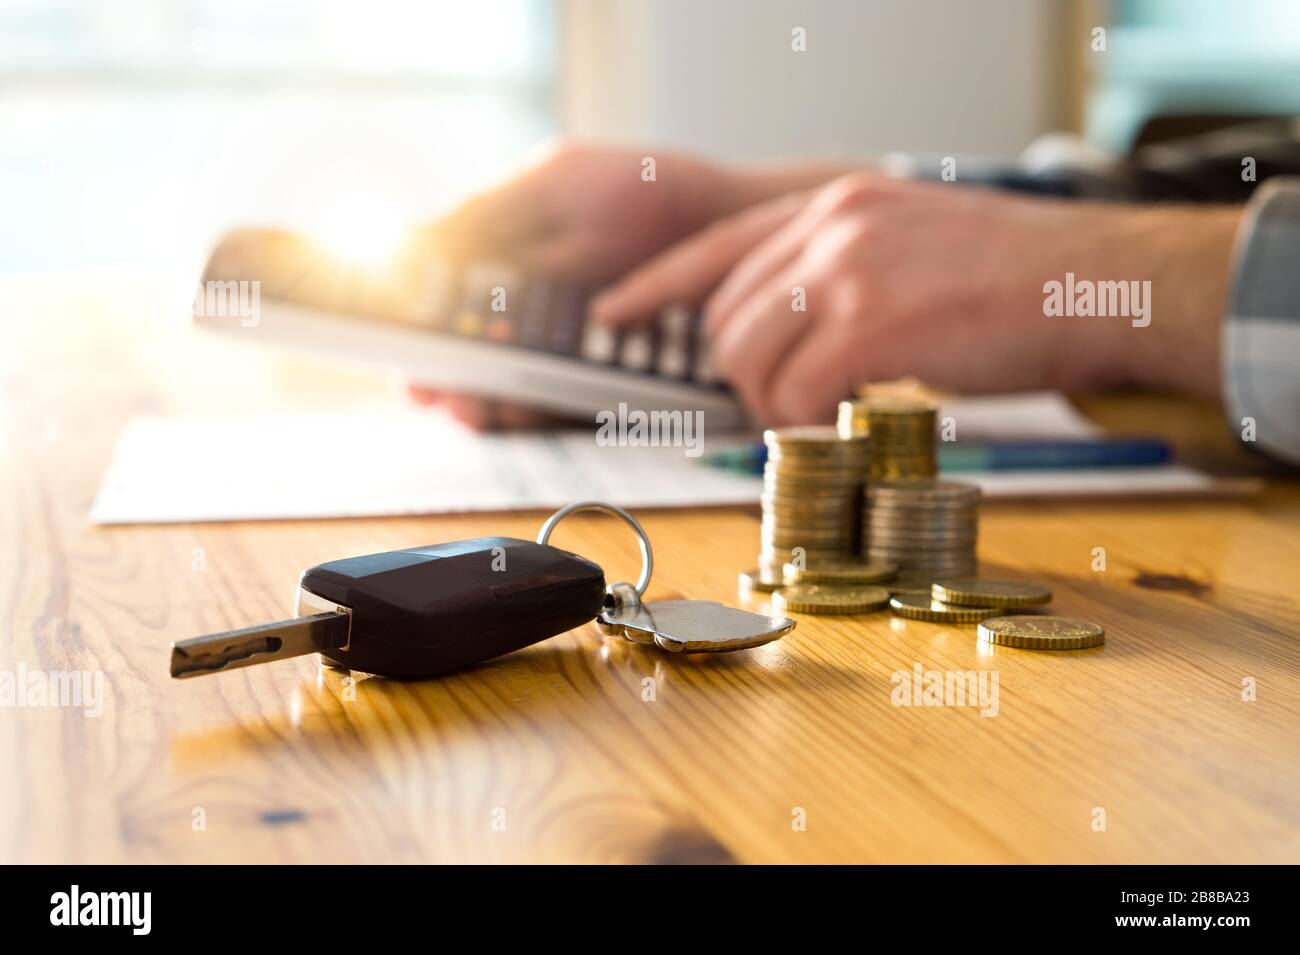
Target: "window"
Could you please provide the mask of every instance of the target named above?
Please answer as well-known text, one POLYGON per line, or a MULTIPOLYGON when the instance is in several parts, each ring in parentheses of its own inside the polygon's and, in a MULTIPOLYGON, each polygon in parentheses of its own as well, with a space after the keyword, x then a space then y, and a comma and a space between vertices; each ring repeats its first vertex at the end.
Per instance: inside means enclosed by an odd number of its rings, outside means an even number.
POLYGON ((549 0, 473 0, 469 2, 362 0, 0 0, 0 204, 7 228, 0 230, 0 271, 133 264, 149 268, 181 258, 192 267, 220 232, 231 226, 256 223, 308 228, 342 207, 414 222, 428 217, 495 165, 551 131, 554 16, 549 0))

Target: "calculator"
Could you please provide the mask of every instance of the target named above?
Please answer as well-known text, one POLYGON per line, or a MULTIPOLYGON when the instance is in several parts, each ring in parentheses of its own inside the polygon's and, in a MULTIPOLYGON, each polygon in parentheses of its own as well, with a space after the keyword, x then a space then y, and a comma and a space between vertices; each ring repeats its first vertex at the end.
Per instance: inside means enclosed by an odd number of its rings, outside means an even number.
POLYGON ((259 342, 302 349, 327 357, 399 370, 415 383, 433 388, 503 399, 589 420, 604 410, 703 410, 713 428, 742 427, 747 421, 740 404, 711 371, 699 311, 685 307, 667 308, 648 326, 614 330, 587 320, 587 304, 595 289, 562 277, 524 274, 502 263, 453 261, 424 247, 411 247, 382 262, 366 264, 343 257, 305 235, 270 229, 245 229, 226 234, 209 257, 193 306, 196 326, 259 342))

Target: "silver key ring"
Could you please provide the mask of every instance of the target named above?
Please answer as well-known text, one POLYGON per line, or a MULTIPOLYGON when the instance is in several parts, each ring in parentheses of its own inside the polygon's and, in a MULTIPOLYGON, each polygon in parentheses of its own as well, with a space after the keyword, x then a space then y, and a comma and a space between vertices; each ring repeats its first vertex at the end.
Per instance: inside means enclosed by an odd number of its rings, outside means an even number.
POLYGON ((580 511, 596 510, 606 512, 622 518, 633 529, 637 536, 642 560, 642 570, 635 586, 637 596, 643 596, 650 581, 653 570, 653 558, 651 546, 648 536, 640 524, 629 512, 615 505, 598 501, 582 501, 565 506, 550 516, 543 525, 537 537, 537 543, 545 545, 556 525, 565 517, 580 511))

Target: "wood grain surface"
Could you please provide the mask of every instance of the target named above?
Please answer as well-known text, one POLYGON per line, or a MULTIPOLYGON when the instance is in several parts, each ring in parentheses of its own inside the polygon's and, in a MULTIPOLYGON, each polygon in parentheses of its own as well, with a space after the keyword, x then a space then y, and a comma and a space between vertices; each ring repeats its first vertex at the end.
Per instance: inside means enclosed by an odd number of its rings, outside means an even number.
MULTIPOLYGON (((106 704, 96 719, 75 708, 0 707, 0 861, 9 862, 942 862, 1298 862, 1300 853, 1300 491, 1295 482, 1272 477, 1264 494, 1246 501, 985 505, 980 540, 982 570, 1050 582, 1056 611, 1104 624, 1105 647, 1065 654, 979 649, 974 628, 902 621, 883 613, 845 618, 803 616, 789 638, 752 652, 682 659, 600 636, 589 626, 459 675, 414 684, 348 677, 305 658, 182 683, 168 679, 167 650, 172 639, 284 617, 299 569, 331 558, 488 534, 533 536, 544 514, 101 528, 85 517, 119 429, 132 414, 381 406, 401 401, 399 385, 318 368, 253 347, 192 335, 185 326, 186 291, 145 279, 50 277, 0 282, 6 349, 0 353, 0 669, 103 671, 106 704), (923 669, 997 672, 998 710, 894 706, 892 673, 923 669), (1095 547, 1106 548, 1106 571, 1092 570, 1095 547), (1243 700, 1243 680, 1254 681, 1255 701, 1243 700)), ((652 594, 737 601, 735 574, 753 564, 759 534, 756 509, 641 513, 657 551, 652 594)), ((563 523, 553 542, 600 562, 614 580, 635 575, 635 549, 623 526, 597 516, 563 523)), ((1194 434, 1213 434, 1212 411, 1128 398, 1087 404, 1100 415, 1148 431, 1181 414, 1194 434)))

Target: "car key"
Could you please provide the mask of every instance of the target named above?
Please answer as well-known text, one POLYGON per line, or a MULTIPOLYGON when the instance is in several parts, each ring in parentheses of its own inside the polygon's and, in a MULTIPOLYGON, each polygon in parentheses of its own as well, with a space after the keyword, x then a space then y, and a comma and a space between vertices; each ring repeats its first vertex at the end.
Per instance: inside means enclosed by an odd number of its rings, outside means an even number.
POLYGON ((588 622, 599 613, 605 593, 604 573, 598 565, 563 550, 523 540, 498 537, 454 542, 332 561, 306 570, 300 579, 296 619, 182 641, 172 646, 171 675, 177 678, 192 677, 317 652, 331 664, 394 678, 413 679, 437 675, 516 650, 588 622))
POLYGON ((392 678, 417 679, 443 674, 531 645, 597 618, 601 630, 676 652, 719 651, 754 646, 779 637, 794 627, 792 620, 749 613, 706 601, 639 602, 654 569, 650 543, 639 523, 623 509, 597 502, 580 502, 559 511, 545 523, 536 543, 512 538, 482 538, 332 561, 303 571, 299 585, 295 619, 179 641, 172 646, 171 675, 184 679, 316 652, 329 664, 392 678), (622 583, 606 587, 603 569, 589 560, 546 544, 552 529, 566 514, 589 509, 605 510, 624 518, 638 534, 644 564, 637 585, 622 583))

